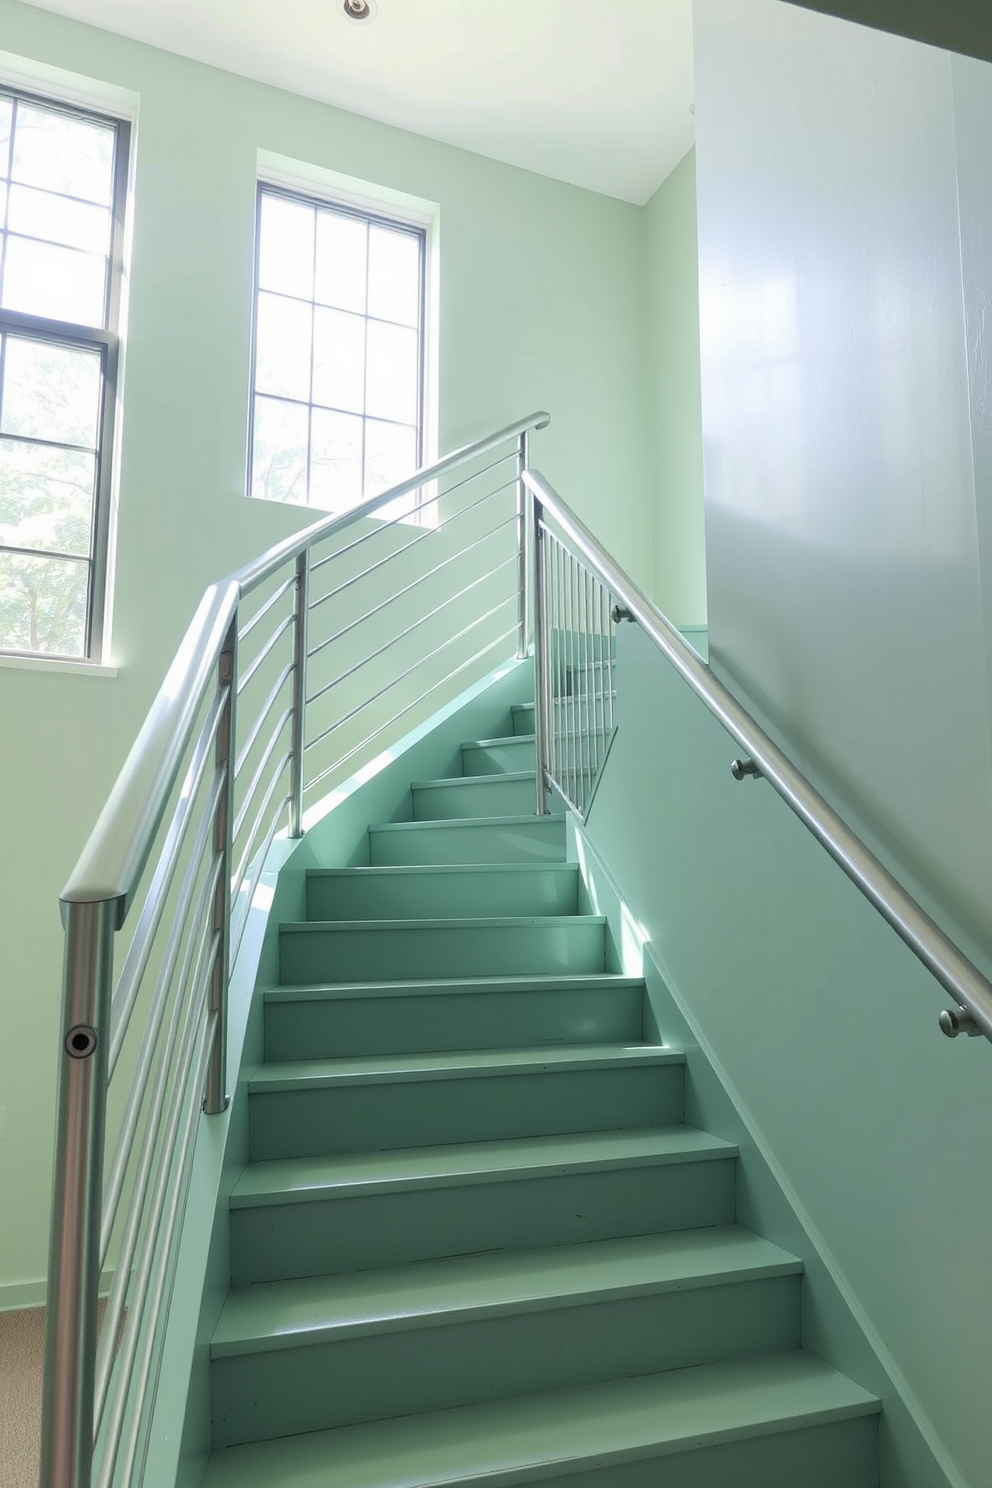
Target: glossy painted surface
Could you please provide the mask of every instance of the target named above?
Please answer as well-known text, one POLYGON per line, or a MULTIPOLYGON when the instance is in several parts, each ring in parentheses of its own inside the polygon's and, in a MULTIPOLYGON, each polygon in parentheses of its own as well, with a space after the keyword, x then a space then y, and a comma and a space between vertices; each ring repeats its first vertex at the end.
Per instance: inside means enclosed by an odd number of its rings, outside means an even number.
POLYGON ((477 820, 473 822, 409 823, 405 822, 376 825, 369 828, 369 854, 372 865, 394 865, 416 863, 503 863, 523 861, 561 862, 564 854, 565 826, 563 816, 538 818, 531 814, 497 820, 477 820))
POLYGON ((535 778, 532 770, 511 774, 493 774, 440 781, 414 782, 411 787, 413 803, 413 819, 419 821, 450 819, 474 819, 487 816, 507 816, 532 810, 535 797, 535 778))
POLYGON ((498 770, 512 772, 535 770, 535 747, 533 736, 519 736, 464 744, 461 753, 464 775, 486 775, 498 770))
MULTIPOLYGON (((689 1033, 723 1085, 756 1144, 878 1359, 869 1367, 824 1311, 819 1318, 835 1362, 887 1397, 882 1462, 884 1488, 981 1485, 992 1450, 992 1423, 983 1405, 988 1337, 992 1336, 992 1297, 980 1288, 959 1294, 944 1285, 946 1259, 967 1274, 979 1274, 992 1224, 992 1193, 986 1160, 989 1065, 986 1049, 942 1039, 935 1020, 943 1002, 938 988, 780 801, 759 783, 731 778, 732 742, 640 635, 628 626, 621 634, 621 718, 618 735, 587 830, 591 844, 616 881, 624 907, 617 912, 631 965, 646 941, 667 987, 684 1012, 689 1033), (658 772, 659 738, 674 768, 658 772), (658 851, 666 841, 681 844, 677 855, 658 851)), ((607 908, 608 892, 590 861, 587 889, 593 907, 607 908)))
MULTIPOLYGON (((804 1485, 825 1488, 839 1480, 817 1474, 817 1461, 826 1462, 832 1472, 846 1472, 843 1488, 871 1488, 869 1434, 855 1430, 856 1450, 840 1456, 813 1453, 807 1469, 788 1426, 872 1415, 878 1407, 865 1393, 806 1356, 789 1354, 740 1364, 719 1365, 562 1392, 429 1418, 408 1418, 338 1434, 333 1441, 305 1437, 224 1454, 213 1463, 204 1488, 253 1487, 279 1481, 282 1473, 299 1488, 413 1488, 469 1482, 483 1475, 487 1484, 538 1483, 562 1460, 593 1469, 596 1488, 617 1480, 626 1460, 664 1457, 664 1483, 680 1488, 718 1482, 719 1462, 704 1460, 709 1441, 750 1437, 771 1408, 783 1428, 772 1440, 780 1452, 767 1452, 762 1475, 750 1478, 770 1488, 792 1488, 800 1471, 804 1485), (674 1454, 691 1442, 704 1448, 690 1474, 674 1454)), ((658 1482, 659 1466, 655 1459, 637 1483, 658 1482)))
POLYGON ((992 95, 992 67, 765 0, 704 0, 697 9, 697 163, 710 648, 717 667, 736 680, 893 867, 991 952, 992 778, 987 651, 990 584, 987 394, 973 379, 987 361, 987 312, 992 276, 986 247, 992 208, 983 178, 992 95))
POLYGON ((314 870, 307 877, 307 912, 310 919, 346 919, 435 917, 441 906, 446 916, 573 914, 577 912, 577 870, 574 865, 505 865, 417 866, 370 869, 314 870))
POLYGON ((380 1054, 505 1047, 508 1033, 518 1045, 630 1042, 641 1039, 643 1027, 643 986, 637 978, 606 977, 486 978, 447 981, 443 986, 426 987, 420 982, 351 985, 336 989, 271 989, 266 992, 265 1057, 274 1061, 325 1057, 376 1052, 380 1054))

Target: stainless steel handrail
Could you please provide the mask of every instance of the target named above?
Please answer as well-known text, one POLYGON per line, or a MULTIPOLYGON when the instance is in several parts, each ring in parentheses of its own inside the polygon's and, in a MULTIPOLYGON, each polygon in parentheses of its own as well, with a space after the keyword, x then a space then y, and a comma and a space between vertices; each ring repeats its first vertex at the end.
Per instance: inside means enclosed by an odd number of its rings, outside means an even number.
MULTIPOLYGON (((149 1439, 168 1305, 200 1111, 215 1116, 228 1106, 226 1070, 228 986, 267 852, 281 823, 293 838, 303 834, 303 794, 360 754, 386 729, 470 668, 477 676, 487 655, 515 635, 519 655, 526 642, 520 626, 499 633, 499 612, 511 602, 523 613, 518 588, 496 600, 487 586, 483 612, 435 646, 437 626, 408 648, 387 683, 347 713, 351 695, 338 706, 338 727, 425 667, 424 685, 411 684, 390 721, 366 711, 371 733, 354 744, 354 730, 316 756, 310 780, 305 779, 306 752, 327 736, 328 689, 318 688, 320 717, 309 738, 308 668, 322 647, 308 645, 312 613, 324 600, 310 579, 326 562, 310 563, 313 547, 331 541, 328 575, 362 544, 391 544, 389 529, 432 506, 448 519, 442 529, 421 527, 423 571, 413 584, 404 562, 402 595, 425 594, 431 545, 451 549, 453 521, 514 487, 519 514, 527 434, 549 423, 549 414, 537 412, 448 454, 344 515, 323 518, 207 589, 61 898, 66 934, 43 1413, 42 1488, 136 1488, 149 1439), (125 1040, 124 1070, 131 1079, 104 1185, 107 1097, 125 1040), (99 1352, 96 1344, 98 1279, 105 1260, 115 1269, 99 1352), (134 934, 115 987, 114 944, 133 907, 134 934), (479 481, 508 458, 516 461, 515 477, 476 497, 479 481), (465 660, 463 654, 479 625, 486 643, 465 660), (412 512, 402 500, 425 487, 433 488, 412 512), (254 615, 246 615, 244 599, 265 584, 254 615), (481 457, 509 443, 513 448, 491 464, 481 457), (472 482, 470 502, 451 492, 472 482), (461 468, 465 476, 449 484, 444 477, 461 468)), ((487 585, 518 556, 497 563, 488 540, 519 518, 511 516, 456 552, 487 585)), ((431 596, 420 619, 396 618, 400 642, 441 613, 431 596)), ((394 643, 374 638, 373 663, 394 643)), ((364 610, 360 589, 347 598, 353 612, 364 610)), ((402 543, 383 562, 400 560, 413 544, 402 543)))
POLYGON ((527 470, 522 476, 535 504, 535 529, 543 512, 549 515, 575 555, 583 559, 746 753, 756 770, 765 778, 956 1003, 961 1016, 945 1012, 940 1019, 944 1032, 971 1031, 970 1022, 992 1041, 992 984, 949 938, 792 763, 691 648, 676 629, 617 564, 537 470, 527 470))
POLYGON ((159 829, 222 646, 241 595, 247 594, 310 548, 512 438, 548 425, 551 416, 542 410, 464 446, 342 516, 322 518, 207 589, 151 709, 122 768, 112 792, 61 895, 62 904, 116 901, 118 927, 122 925, 159 829))

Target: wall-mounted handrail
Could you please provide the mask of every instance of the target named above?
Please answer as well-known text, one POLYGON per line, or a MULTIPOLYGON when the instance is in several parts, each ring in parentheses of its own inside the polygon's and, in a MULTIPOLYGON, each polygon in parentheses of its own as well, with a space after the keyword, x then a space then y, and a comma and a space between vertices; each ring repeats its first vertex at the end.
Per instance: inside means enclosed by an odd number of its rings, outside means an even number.
POLYGON ((792 763, 692 649, 677 630, 616 563, 537 470, 527 470, 522 477, 535 503, 535 521, 549 515, 569 549, 586 563, 746 753, 760 775, 765 778, 956 1003, 959 1012, 942 1014, 941 1027, 945 1032, 972 1031, 970 1024, 992 1041, 992 984, 949 938, 792 763))

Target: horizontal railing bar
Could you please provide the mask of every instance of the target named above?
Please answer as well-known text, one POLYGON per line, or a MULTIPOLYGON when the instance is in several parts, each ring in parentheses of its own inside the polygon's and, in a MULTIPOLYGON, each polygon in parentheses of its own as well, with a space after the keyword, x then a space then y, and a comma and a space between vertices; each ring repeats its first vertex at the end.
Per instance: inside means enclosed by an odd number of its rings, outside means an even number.
MULTIPOLYGON (((205 719, 180 792, 180 803, 169 827, 113 997, 111 1011, 111 1043, 108 1064, 108 1082, 113 1076, 154 940, 157 933, 208 762, 211 758, 221 715, 229 690, 225 687, 217 696, 205 719)), ((217 808, 214 795, 212 809, 217 808)), ((194 858, 200 853, 194 848, 194 858)))
MULTIPOLYGON (((427 689, 364 739, 307 782, 304 789, 308 791, 314 788, 355 756, 359 754, 373 741, 407 714, 464 671, 473 666, 517 631, 514 625, 427 689)), ((504 603, 509 603, 516 596, 508 596, 504 603)))
POLYGON ((247 637, 284 595, 295 587, 295 574, 282 582, 268 599, 260 606, 258 610, 238 631, 238 639, 239 643, 243 642, 247 637))
POLYGON ((236 693, 239 698, 243 693, 280 640, 294 624, 295 616, 291 614, 285 617, 250 664, 241 675, 237 684, 236 693))
MULTIPOLYGON (((120 1460, 117 1481, 128 1485, 136 1483, 133 1472, 141 1423, 149 1397, 149 1379, 155 1354, 160 1362, 164 1341, 159 1334, 159 1318, 170 1310, 179 1248, 172 1240, 185 1213, 192 1173, 192 1162, 201 1104, 197 1097, 205 1085, 211 1045, 219 1022, 219 1014, 213 1010, 203 1022, 199 1049, 194 1050, 191 1077, 184 1082, 183 1095, 186 1104, 185 1121, 180 1120, 177 1131, 179 1137, 174 1165, 179 1175, 171 1185, 157 1247, 158 1261, 154 1262, 154 1251, 144 1294, 154 1299, 148 1312, 142 1307, 141 1356, 136 1360, 138 1383, 134 1393, 136 1401, 125 1421, 126 1436, 122 1455, 118 1436, 114 1456, 120 1460)), ((106 1480, 109 1488, 114 1471, 106 1480)))
MULTIPOLYGON (((187 899, 181 913, 177 913, 170 939, 156 983, 154 995, 119 1130, 110 1170, 105 1180, 102 1207, 100 1254, 101 1267, 106 1260, 146 1090, 146 1084, 157 1047, 172 984, 178 950, 190 916, 190 900, 187 899)), ((216 888, 221 862, 218 854, 205 878, 194 906, 193 924, 204 923, 207 919, 207 907, 216 888)), ((195 942, 192 936, 187 939, 178 981, 181 988, 188 977, 191 948, 195 942)), ((201 864, 195 862, 196 872, 191 880, 194 884, 201 864)))
POLYGON ((230 963, 233 968, 237 958, 250 915, 252 899, 268 853, 277 830, 282 811, 290 804, 291 797, 288 793, 278 804, 270 819, 269 825, 261 845, 257 850, 254 859, 249 859, 248 867, 254 861, 256 866, 253 874, 249 875, 247 868, 236 894, 243 894, 243 907, 241 911, 241 919, 236 932, 232 927, 230 963))
MULTIPOLYGON (((111 1375, 115 1362, 118 1368, 117 1378, 98 1407, 98 1432, 107 1416, 103 1461, 97 1481, 98 1488, 111 1488, 139 1341, 145 1324, 144 1303, 148 1293, 155 1252, 155 1241, 164 1227, 150 1224, 148 1228, 150 1243, 144 1246, 128 1311, 133 1316, 133 1326, 125 1329, 117 1359, 111 1357, 116 1335, 108 1333, 111 1375)), ((219 936, 215 934, 205 965, 207 973, 189 1003, 190 1017, 183 1031, 183 1058, 180 1075, 174 1080, 162 1131, 159 1160, 149 1210, 151 1215, 161 1215, 178 1134, 182 1129, 183 1103, 190 1080, 204 1075, 214 1018, 204 1016, 211 960, 216 954, 219 936)), ((187 1107, 187 1130, 195 1126, 201 1104, 194 1098, 187 1107)), ((129 1273, 134 1251, 126 1263, 129 1273)))
POLYGON ((332 725, 306 744, 305 749, 309 750, 317 745, 363 710, 427 663, 439 655, 446 649, 495 614, 512 597, 506 596, 498 604, 474 620, 455 635, 448 638, 435 650, 420 658, 404 671, 392 677, 388 683, 340 718, 332 725))
MULTIPOLYGON (((409 523, 425 511, 473 480, 477 480, 509 459, 516 459, 517 451, 515 446, 511 451, 481 469, 446 487, 420 503, 414 511, 403 512, 387 520, 383 520, 375 527, 363 532, 352 542, 338 549, 311 563, 311 574, 315 574, 323 566, 340 558, 386 531, 402 523, 409 523)), ((458 511, 449 520, 462 514, 458 511)), ((430 528, 423 536, 429 536, 430 528)))
POLYGON ((691 648, 676 629, 628 577, 536 470, 524 472, 524 481, 542 507, 550 513, 573 554, 586 562, 756 765, 763 776, 944 989, 970 1013, 987 1038, 992 1040, 992 984, 950 939, 792 763, 691 648))
POLYGON ((295 669, 295 663, 289 662, 284 666, 260 711, 247 738, 243 744, 236 760, 233 779, 238 780, 268 716, 278 699, 280 692, 295 669))
MULTIPOLYGON (((408 553, 419 543, 437 535, 432 528, 420 533, 402 547, 388 553, 358 573, 350 577, 334 588, 326 591, 310 603, 310 612, 314 611, 330 600, 336 598, 380 569, 408 553)), ((496 495, 516 484, 515 480, 484 494, 452 515, 447 524, 449 531, 453 522, 475 510, 496 495)), ((339 637, 336 635, 325 641, 308 654, 308 659, 339 637)))
MULTIPOLYGON (((467 545, 459 549, 433 568, 419 575, 404 587, 389 594, 386 599, 370 610, 363 610, 349 623, 308 651, 308 662, 373 616, 384 610, 397 599, 408 593, 453 562, 457 561, 496 533, 518 520, 513 515, 467 545)), ((409 550, 414 544, 410 543, 396 553, 388 555, 361 573, 320 598, 311 608, 315 608, 327 599, 337 596, 350 586, 409 550)), ((491 492, 472 505, 478 505, 507 486, 491 492)), ((313 694, 308 702, 320 694, 313 694)), ((517 485, 514 479, 509 485, 517 485)))
POLYGON ((257 836, 260 823, 265 812, 271 801, 279 781, 292 758, 292 750, 287 750, 282 756, 273 772, 257 812, 236 871, 231 883, 231 900, 234 901, 241 889, 257 836))
POLYGON ((550 414, 540 410, 489 435, 464 446, 429 466, 423 467, 408 478, 339 517, 330 516, 319 521, 290 538, 236 572, 231 579, 240 586, 241 593, 247 594, 275 572, 285 563, 296 558, 303 551, 345 529, 357 519, 370 516, 382 508, 466 463, 470 459, 489 451, 527 431, 546 428, 550 421, 550 414))
POLYGON ((215 685, 216 663, 238 605, 238 583, 229 579, 210 586, 203 597, 87 843, 60 898, 64 904, 112 901, 117 903, 117 928, 123 923, 149 857, 184 760, 204 698, 215 685))
MULTIPOLYGON (((200 935, 194 964, 195 972, 188 985, 173 1003, 168 1026, 168 1044, 174 1044, 179 1030, 177 1059, 163 1059, 156 1070, 145 1126, 138 1154, 131 1197, 114 1271, 114 1278, 105 1312, 97 1363, 94 1420, 94 1435, 98 1435, 109 1395, 118 1337, 124 1313, 126 1296, 155 1162, 156 1149, 167 1156, 176 1091, 186 1078, 197 1025, 206 1003, 206 984, 203 973, 210 967, 210 957, 204 954, 217 939, 217 934, 207 919, 200 935), (174 1074, 172 1099, 167 1103, 170 1077, 174 1074), (168 1112, 162 1121, 163 1108, 168 1112), (204 983, 198 993, 198 982, 204 983)), ((140 1325, 140 1315, 133 1308, 135 1325, 140 1325)))
MULTIPOLYGON (((307 705, 317 701, 336 686, 356 673, 364 666, 375 660, 395 645, 410 635, 422 625, 444 611, 450 605, 481 584, 489 580, 511 563, 517 563, 517 555, 513 555, 485 573, 458 592, 447 597, 442 604, 421 615, 403 630, 396 633, 374 651, 368 654, 315 692, 307 700, 307 705)), ((454 559, 463 555, 463 550, 423 577, 430 577, 454 559)), ((502 527, 517 522, 515 514, 502 527)), ((409 588, 418 587, 412 584, 409 588)))
POLYGON ((257 765, 236 816, 231 836, 232 843, 238 839, 256 791, 281 734, 292 716, 292 707, 286 707, 277 719, 257 765))

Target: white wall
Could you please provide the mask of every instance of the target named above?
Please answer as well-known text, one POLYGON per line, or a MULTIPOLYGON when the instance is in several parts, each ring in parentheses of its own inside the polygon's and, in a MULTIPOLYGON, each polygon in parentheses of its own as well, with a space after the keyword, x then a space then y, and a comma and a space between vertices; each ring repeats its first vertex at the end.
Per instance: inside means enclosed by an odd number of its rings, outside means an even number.
POLYGON ((941 912, 987 946, 992 877, 992 760, 986 644, 986 599, 992 576, 986 313, 992 282, 992 200, 984 164, 992 119, 992 67, 767 0, 697 0, 695 47, 707 571, 711 658, 737 681, 845 811, 941 912))

